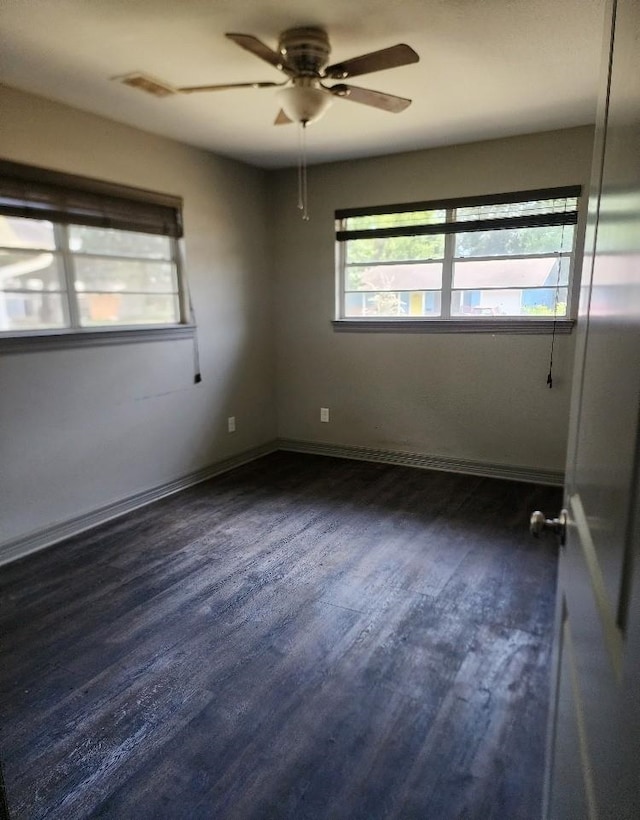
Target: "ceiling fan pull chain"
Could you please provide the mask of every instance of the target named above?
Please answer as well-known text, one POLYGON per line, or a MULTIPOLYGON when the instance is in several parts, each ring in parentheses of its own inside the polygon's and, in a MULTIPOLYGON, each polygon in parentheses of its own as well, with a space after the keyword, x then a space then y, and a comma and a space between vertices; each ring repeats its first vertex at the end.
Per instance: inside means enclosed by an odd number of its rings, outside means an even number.
POLYGON ((305 222, 309 220, 308 207, 307 163, 306 148, 306 131, 307 121, 301 120, 298 135, 298 209, 302 211, 302 218, 305 222))
POLYGON ((303 157, 303 146, 302 142, 303 136, 303 126, 301 122, 298 131, 298 169, 297 167, 298 175, 298 200, 297 205, 298 209, 302 211, 304 210, 303 194, 303 173, 302 169, 303 157))
POLYGON ((307 121, 303 121, 302 124, 302 198, 303 205, 302 212, 302 217, 304 221, 309 221, 308 204, 308 192, 307 169, 306 129, 307 125, 307 121))

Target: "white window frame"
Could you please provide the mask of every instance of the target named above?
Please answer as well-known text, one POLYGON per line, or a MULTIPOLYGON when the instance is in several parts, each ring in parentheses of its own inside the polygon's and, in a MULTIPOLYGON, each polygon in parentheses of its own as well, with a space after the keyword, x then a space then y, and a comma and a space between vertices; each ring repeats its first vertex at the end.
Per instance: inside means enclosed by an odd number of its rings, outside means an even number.
POLYGON ((55 247, 46 250, 58 257, 64 283, 63 308, 68 326, 48 329, 0 330, 0 353, 58 349, 70 347, 119 344, 142 341, 156 341, 174 338, 191 338, 196 334, 186 279, 182 238, 182 200, 178 197, 146 191, 6 161, 0 161, 0 215, 46 221, 53 225, 55 247), (165 261, 175 268, 176 290, 171 292, 178 302, 178 320, 174 322, 82 326, 81 322, 74 264, 75 259, 83 256, 108 259, 125 258, 130 261, 165 261), (83 226, 162 236, 168 240, 170 251, 166 260, 146 256, 75 252, 69 246, 69 226, 83 226))
MULTIPOLYGON (((579 214, 581 186, 565 186, 557 188, 522 191, 493 195, 338 210, 335 212, 336 240, 336 311, 332 326, 339 331, 481 332, 534 333, 570 333, 575 322, 578 282, 575 262, 581 238, 579 214), (569 257, 567 312, 566 316, 451 316, 453 268, 457 259, 454 255, 455 236, 463 231, 456 229, 456 209, 464 207, 516 203, 539 200, 578 198, 577 210, 551 216, 547 222, 543 222, 544 217, 499 218, 474 221, 474 230, 493 230, 502 228, 533 227, 544 224, 560 224, 575 225, 573 246, 570 254, 534 254, 538 258, 545 256, 552 258, 569 257), (441 259, 429 259, 428 262, 442 262, 442 288, 432 291, 440 294, 441 312, 439 317, 401 316, 379 317, 346 317, 346 252, 348 240, 371 236, 414 235, 421 234, 444 234, 444 253, 441 259), (446 211, 445 222, 420 225, 413 233, 411 228, 348 230, 347 220, 351 217, 436 210, 446 211)), ((506 254, 473 259, 515 259, 519 256, 506 254)), ((519 290, 522 288, 499 288, 503 290, 519 290)), ((533 254, 520 257, 532 258, 533 254)))

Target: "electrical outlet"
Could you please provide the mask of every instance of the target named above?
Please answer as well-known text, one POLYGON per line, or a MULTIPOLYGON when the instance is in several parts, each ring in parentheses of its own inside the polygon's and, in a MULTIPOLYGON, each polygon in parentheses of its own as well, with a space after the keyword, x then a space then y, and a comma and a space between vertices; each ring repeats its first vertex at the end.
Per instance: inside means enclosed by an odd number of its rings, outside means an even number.
POLYGON ((236 421, 235 416, 230 416, 232 417, 228 417, 228 433, 232 433, 236 431, 236 421))
POLYGON ((329 421, 329 408, 320 408, 320 421, 328 423, 329 421))

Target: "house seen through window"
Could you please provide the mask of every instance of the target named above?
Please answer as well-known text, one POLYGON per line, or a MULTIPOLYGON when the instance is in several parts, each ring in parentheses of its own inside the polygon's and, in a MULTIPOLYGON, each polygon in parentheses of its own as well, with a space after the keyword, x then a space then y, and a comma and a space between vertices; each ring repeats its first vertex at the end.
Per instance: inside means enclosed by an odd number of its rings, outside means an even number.
POLYGON ((338 249, 339 303, 338 318, 445 319, 507 317, 567 317, 578 202, 579 187, 441 202, 338 211, 336 217, 338 249))

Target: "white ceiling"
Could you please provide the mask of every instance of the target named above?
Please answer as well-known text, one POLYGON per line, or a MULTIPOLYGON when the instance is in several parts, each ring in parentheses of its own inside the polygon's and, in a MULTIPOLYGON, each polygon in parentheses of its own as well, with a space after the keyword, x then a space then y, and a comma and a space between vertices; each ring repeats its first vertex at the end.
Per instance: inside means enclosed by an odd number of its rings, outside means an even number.
POLYGON ((279 32, 291 26, 320 25, 328 30, 332 45, 331 63, 405 41, 419 53, 421 62, 356 78, 354 84, 412 98, 414 104, 402 114, 391 114, 338 98, 323 119, 308 128, 309 162, 363 157, 593 123, 601 48, 603 0, 314 0, 11 0, 0 0, 0 82, 263 167, 295 165, 297 153, 296 127, 271 125, 279 108, 274 89, 246 89, 158 99, 110 80, 115 76, 141 70, 175 85, 282 80, 280 72, 224 38, 225 31, 251 33, 275 49, 279 32))

